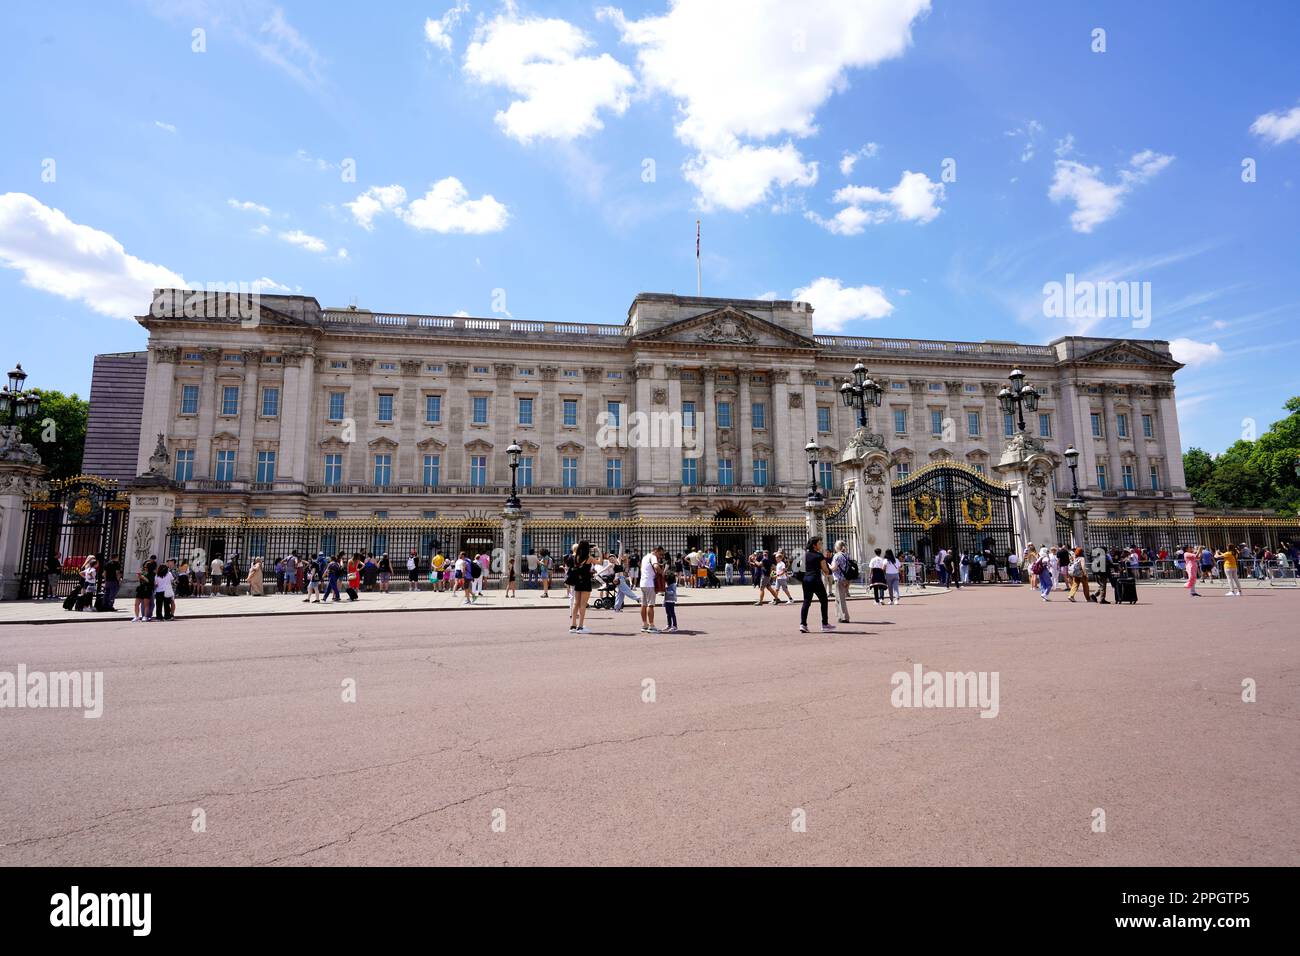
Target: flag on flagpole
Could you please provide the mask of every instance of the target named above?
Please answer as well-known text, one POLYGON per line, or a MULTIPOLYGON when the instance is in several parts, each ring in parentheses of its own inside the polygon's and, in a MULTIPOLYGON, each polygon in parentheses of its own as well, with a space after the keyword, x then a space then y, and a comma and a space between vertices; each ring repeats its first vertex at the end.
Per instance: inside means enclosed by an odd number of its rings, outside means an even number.
POLYGON ((697 218, 697 236, 696 247, 697 269, 697 296, 702 294, 701 270, 700 247, 700 220, 697 218))

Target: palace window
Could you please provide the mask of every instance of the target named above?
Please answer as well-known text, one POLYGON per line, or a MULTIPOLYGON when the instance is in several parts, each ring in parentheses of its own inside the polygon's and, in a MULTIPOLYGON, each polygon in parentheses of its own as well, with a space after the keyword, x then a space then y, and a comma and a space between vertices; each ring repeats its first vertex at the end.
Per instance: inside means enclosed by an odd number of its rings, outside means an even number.
POLYGON ((394 409, 394 395, 390 393, 382 393, 378 395, 378 411, 377 420, 382 423, 390 423, 393 421, 394 409))
POLYGON ((578 402, 574 399, 563 399, 563 425, 567 427, 576 427, 578 423, 578 402))
POLYGON ((521 487, 531 487, 533 484, 533 471, 534 459, 530 456, 522 456, 519 461, 519 467, 517 471, 517 484, 521 487))
POLYGON ((606 487, 612 489, 617 489, 622 487, 622 463, 620 459, 615 458, 607 459, 606 480, 606 487))
POLYGON ((237 416, 239 412, 239 400, 240 388, 237 386, 223 386, 222 391, 222 399, 221 414, 228 417, 237 416))
POLYGON ((620 425, 621 419, 621 403, 616 401, 610 401, 606 403, 607 415, 606 423, 616 428, 620 425))
POLYGON ((265 387, 262 391, 262 417, 269 418, 275 418, 279 416, 280 396, 280 389, 277 387, 265 387))
POLYGON ((175 481, 180 482, 186 482, 193 479, 194 463, 194 450, 177 450, 175 461, 175 481))
POLYGON ((440 484, 440 456, 436 454, 427 454, 423 456, 423 485, 427 487, 433 487, 440 484))
POLYGON ((197 414, 198 410, 200 391, 200 387, 196 385, 183 385, 181 403, 180 414, 185 415, 193 415, 197 414))
POLYGON ((426 422, 432 424, 437 424, 441 422, 441 395, 426 395, 426 422))
POLYGON ((518 375, 522 377, 530 377, 535 375, 535 370, 532 368, 519 368, 518 371, 518 375))
POLYGON ((345 360, 332 360, 330 363, 330 370, 346 370, 348 367, 348 362, 345 360))
POLYGON ((753 459, 753 483, 755 486, 764 487, 768 485, 768 461, 765 459, 753 459))
POLYGON ((443 372, 443 366, 440 364, 426 364, 425 369, 427 373, 435 374, 439 374, 443 372))
POLYGON ((380 487, 386 487, 390 485, 392 472, 392 455, 387 453, 382 454, 376 454, 374 457, 374 479, 373 484, 380 487))
POLYGON ((487 459, 485 455, 476 455, 471 457, 470 462, 470 485, 477 487, 481 487, 486 485, 487 472, 487 459))
POLYGON ((1051 423, 1051 418, 1050 414, 1040 413, 1038 417, 1039 427, 1039 436, 1043 438, 1050 438, 1052 434, 1051 423))
POLYGON ((1154 463, 1150 465, 1149 475, 1150 487, 1152 491, 1160 491, 1160 478, 1158 465, 1154 463))
POLYGON ((328 402, 329 407, 328 414, 328 420, 333 421, 339 421, 343 420, 345 413, 345 393, 341 392, 330 392, 328 402))
POLYGON ((235 450, 221 450, 216 452, 215 461, 214 478, 219 481, 234 481, 235 469, 235 450))
POLYGON ((817 406, 817 428, 819 433, 829 433, 831 430, 831 409, 827 406, 817 406))
POLYGON ((1108 490, 1106 464, 1099 463, 1096 467, 1097 486, 1099 490, 1104 491, 1108 490))
POLYGON ((1004 437, 1012 437, 1015 433, 1015 417, 1011 414, 1004 414, 1004 437))
POLYGON ((518 423, 521 425, 533 425, 533 399, 522 397, 518 399, 518 423))
POLYGON ((757 429, 766 429, 766 408, 763 402, 752 403, 751 409, 752 423, 752 428, 757 429))
POLYGON ((182 357, 182 361, 189 362, 202 362, 203 358, 202 354, 198 352, 185 352, 182 357))
POLYGON ((906 462, 901 462, 896 466, 897 478, 900 481, 905 481, 910 475, 910 463, 906 462))
POLYGON ((485 396, 474 396, 472 399, 472 424, 487 424, 488 418, 488 398, 485 396))
POLYGON ((1102 428, 1102 417, 1100 413, 1092 412, 1090 416, 1091 433, 1093 437, 1098 438, 1102 437, 1103 433, 1102 428))
POLYGON ((564 457, 562 460, 562 469, 561 474, 563 488, 574 488, 578 487, 578 458, 574 457, 564 457))
POLYGON ((1123 438, 1129 437, 1128 420, 1128 415, 1125 413, 1119 413, 1116 419, 1117 433, 1118 437, 1123 438))
POLYGON ((717 426, 720 428, 728 428, 732 427, 732 411, 730 402, 722 401, 717 403, 717 426))
POLYGON ((339 453, 329 453, 324 456, 324 484, 332 487, 342 485, 343 454, 339 453))
POLYGON ((733 463, 731 459, 719 459, 719 484, 724 487, 734 485, 734 474, 733 463))
POLYGON ((694 428, 696 425, 696 403, 693 401, 684 401, 682 404, 682 423, 684 428, 694 428))
POLYGON ((1142 414, 1142 424, 1143 434, 1145 438, 1154 438, 1154 433, 1153 420, 1151 414, 1142 414))
POLYGON ((967 412, 968 426, 968 435, 971 437, 978 437, 980 434, 980 416, 978 412, 967 412))
POLYGON ((823 490, 831 490, 834 485, 834 475, 832 463, 823 461, 818 464, 819 484, 823 490))
POLYGON ((941 410, 931 410, 931 431, 932 435, 937 435, 941 436, 943 432, 943 414, 941 410))
POLYGON ((904 409, 895 409, 893 412, 894 426, 895 433, 901 435, 906 433, 907 427, 907 411, 904 409))
POLYGON ((277 452, 263 450, 257 452, 257 473, 256 481, 260 483, 270 483, 275 481, 277 452))
POLYGON ((624 374, 620 371, 608 371, 607 374, 607 379, 622 379, 624 374))
POLYGON ((489 372, 489 368, 486 366, 473 366, 473 374, 478 375, 487 375, 489 372))
POLYGON ((1121 467, 1122 486, 1124 490, 1131 491, 1135 490, 1134 470, 1132 464, 1123 464, 1121 467))
POLYGON ((393 362, 381 362, 378 367, 380 371, 393 371, 397 370, 397 363, 393 362))
POLYGON ((698 484, 698 458, 693 458, 683 457, 682 462, 682 484, 686 486, 694 486, 698 484))
POLYGON ((563 377, 570 378, 579 378, 579 371, 575 369, 565 369, 562 373, 563 377))

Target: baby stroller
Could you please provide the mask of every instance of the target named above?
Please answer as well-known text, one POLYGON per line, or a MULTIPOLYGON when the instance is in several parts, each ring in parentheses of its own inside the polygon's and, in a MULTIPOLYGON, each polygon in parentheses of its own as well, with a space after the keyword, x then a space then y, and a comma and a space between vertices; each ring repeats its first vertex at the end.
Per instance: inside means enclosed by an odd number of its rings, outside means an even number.
POLYGON ((596 577, 599 587, 588 604, 592 608, 602 610, 612 610, 615 605, 615 598, 617 591, 616 581, 613 575, 596 577))

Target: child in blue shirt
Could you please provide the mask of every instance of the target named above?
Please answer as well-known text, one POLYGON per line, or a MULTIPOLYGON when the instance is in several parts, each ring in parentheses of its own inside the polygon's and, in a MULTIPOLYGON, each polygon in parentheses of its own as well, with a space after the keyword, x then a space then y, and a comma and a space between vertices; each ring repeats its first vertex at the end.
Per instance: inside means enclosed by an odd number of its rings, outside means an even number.
POLYGON ((677 577, 675 573, 669 572, 666 576, 666 586, 664 594, 664 605, 668 626, 666 632, 674 632, 678 631, 675 606, 677 598, 677 577))

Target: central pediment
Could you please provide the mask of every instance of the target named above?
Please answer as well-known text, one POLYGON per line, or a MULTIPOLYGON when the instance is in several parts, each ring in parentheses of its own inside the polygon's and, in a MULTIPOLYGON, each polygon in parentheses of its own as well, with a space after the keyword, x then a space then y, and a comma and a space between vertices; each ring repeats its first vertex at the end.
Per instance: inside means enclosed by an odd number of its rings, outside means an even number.
POLYGON ((1073 364, 1090 366, 1105 365, 1141 366, 1173 370, 1181 369, 1183 365, 1170 357, 1146 346, 1130 341, 1122 341, 1103 346, 1076 358, 1073 364))
POLYGON ((815 340, 731 306, 726 306, 668 324, 648 332, 635 335, 630 339, 630 343, 657 343, 689 345, 696 348, 710 347, 729 347, 799 349, 817 350, 821 348, 815 340))

